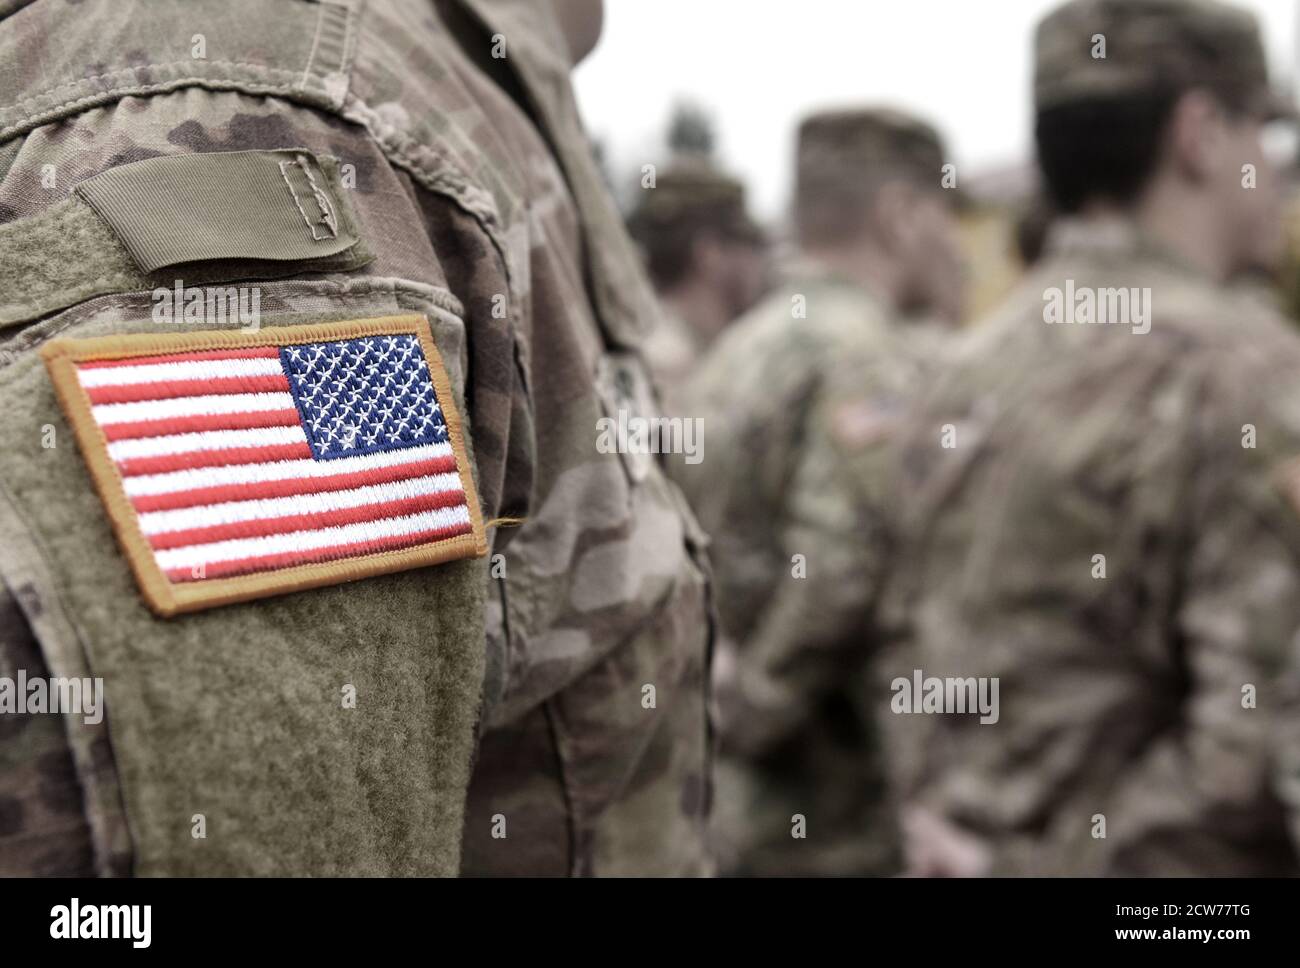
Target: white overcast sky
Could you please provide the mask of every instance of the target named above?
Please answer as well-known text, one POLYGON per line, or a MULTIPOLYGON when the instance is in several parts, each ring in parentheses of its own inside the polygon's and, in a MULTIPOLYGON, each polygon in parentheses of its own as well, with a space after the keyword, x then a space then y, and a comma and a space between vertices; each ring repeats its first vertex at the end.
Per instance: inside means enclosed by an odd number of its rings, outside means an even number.
MULTIPOLYGON (((821 107, 884 102, 918 113, 941 126, 960 174, 1029 158, 1030 43, 1032 27, 1054 0, 605 0, 605 31, 598 47, 574 74, 579 103, 590 133, 603 143, 612 173, 620 180, 633 177, 643 163, 662 161, 664 128, 673 103, 684 98, 698 103, 714 116, 719 161, 746 181, 756 214, 767 220, 779 217, 785 207, 794 127, 800 115, 821 107)), ((1294 77, 1299 0, 1237 0, 1260 16, 1272 68, 1276 77, 1294 77)))

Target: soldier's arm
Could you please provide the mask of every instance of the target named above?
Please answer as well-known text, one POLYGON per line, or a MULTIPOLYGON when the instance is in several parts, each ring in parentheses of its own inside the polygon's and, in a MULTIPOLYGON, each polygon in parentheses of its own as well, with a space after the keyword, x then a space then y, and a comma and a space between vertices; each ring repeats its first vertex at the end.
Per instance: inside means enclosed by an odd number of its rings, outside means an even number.
POLYGON ((785 568, 750 640, 738 652, 732 676, 718 688, 723 733, 750 755, 757 755, 794 731, 815 707, 817 699, 855 673, 868 648, 869 616, 879 582, 886 538, 871 489, 881 468, 884 438, 849 444, 837 428, 844 416, 871 403, 859 394, 847 396, 829 388, 812 407, 808 437, 790 488, 781 537, 785 568))
MULTIPOLYGON (((37 352, 54 337, 184 335, 219 328, 250 336, 284 326, 423 315, 447 370, 453 398, 473 424, 464 473, 475 473, 484 518, 496 515, 514 448, 507 422, 516 402, 509 340, 491 341, 490 323, 477 305, 469 319, 457 303, 422 226, 409 174, 391 164, 365 130, 273 97, 255 99, 233 92, 163 92, 134 102, 115 102, 69 119, 74 140, 50 139, 39 127, 19 147, 0 193, 12 203, 15 185, 33 185, 34 172, 56 174, 45 192, 18 191, 17 217, 3 225, 7 254, 39 252, 42 269, 4 296, 26 297, 7 319, 0 387, 8 401, 3 489, 15 495, 17 529, 37 549, 31 571, 44 614, 28 608, 30 631, 6 618, 6 636, 27 644, 59 676, 74 649, 103 680, 115 746, 105 753, 105 774, 130 763, 186 763, 185 773, 140 772, 134 784, 123 783, 139 871, 323 871, 336 862, 353 868, 454 872, 474 739, 471 727, 481 706, 484 580, 480 562, 453 562, 163 621, 144 607, 37 352), (430 804, 451 804, 417 840, 419 851, 372 845, 358 819, 365 799, 345 776, 334 798, 287 801, 269 786, 250 796, 247 775, 275 774, 283 784, 298 766, 347 773, 346 758, 305 753, 292 764, 281 756, 301 742, 305 751, 328 744, 351 687, 387 712, 387 700, 403 683, 423 683, 410 697, 391 701, 413 726, 401 742, 418 771, 404 763, 362 782, 382 785, 412 814, 430 804), (263 277, 219 248, 242 226, 263 249, 282 245, 250 201, 246 185, 227 177, 227 164, 293 146, 375 261, 290 252, 263 277), (226 229, 181 235, 191 245, 209 245, 192 263, 148 274, 111 243, 117 230, 78 193, 104 176, 184 162, 206 198, 230 195, 225 207, 196 205, 183 217, 201 220, 214 212, 226 229), (233 687, 227 675, 237 667, 246 681, 327 683, 336 696, 310 726, 294 711, 281 718, 256 690, 233 687), (220 841, 220 849, 200 855, 166 818, 182 815, 166 801, 199 790, 208 815, 242 827, 248 836, 220 841), (209 746, 199 755, 171 753, 189 732, 257 716, 260 743, 209 746), (330 825, 305 820, 299 828, 357 844, 358 861, 325 856, 327 839, 282 840, 273 830, 284 809, 330 816, 330 825), (41 232, 48 211, 80 218, 86 234, 41 232), (110 259, 120 276, 77 288, 85 275, 110 259), (160 297, 215 283, 159 315, 160 297), (282 659, 295 668, 272 676, 247 671, 282 659), (168 649, 168 663, 147 663, 139 651, 168 649), (57 429, 57 447, 42 448, 41 426, 57 429), (51 614, 71 614, 76 628, 54 627, 51 614), (238 667, 225 645, 247 643, 238 667), (177 641, 212 643, 212 648, 172 649, 177 641), (295 740, 275 740, 281 728, 295 732, 295 740), (365 634, 349 632, 351 621, 364 622, 365 634)), ((97 838, 95 859, 99 871, 116 855, 94 785, 84 775, 98 765, 83 754, 79 731, 68 729, 75 765, 69 765, 59 716, 1 717, 0 839, 13 828, 13 843, 0 843, 0 870, 69 872, 55 865, 88 826, 97 838), (66 786, 82 770, 81 793, 66 786)), ((286 215, 297 230, 298 198, 273 161, 266 211, 286 215)), ((143 200, 132 213, 148 226, 168 224, 172 210, 143 200)), ((7 581, 13 559, 0 541, 7 581)))
MULTIPOLYGON (((1107 838, 1093 841, 1101 872, 1133 874, 1233 870, 1236 844, 1247 857, 1248 838, 1260 836, 1259 817, 1278 816, 1281 809, 1291 810, 1293 830, 1300 799, 1294 780, 1284 783, 1285 757, 1294 755, 1280 739, 1287 714, 1285 667, 1293 662, 1300 612, 1300 503, 1296 503, 1295 484, 1274 458, 1284 450, 1265 439, 1257 450, 1241 446, 1241 420, 1226 420, 1205 433, 1205 453, 1194 479, 1185 567, 1186 585, 1173 621, 1172 641, 1181 645, 1188 686, 1178 726, 1152 742, 1141 759, 1117 782, 1109 801, 1096 807, 1107 819, 1107 838)), ((1263 437, 1265 405, 1256 409, 1263 437)))

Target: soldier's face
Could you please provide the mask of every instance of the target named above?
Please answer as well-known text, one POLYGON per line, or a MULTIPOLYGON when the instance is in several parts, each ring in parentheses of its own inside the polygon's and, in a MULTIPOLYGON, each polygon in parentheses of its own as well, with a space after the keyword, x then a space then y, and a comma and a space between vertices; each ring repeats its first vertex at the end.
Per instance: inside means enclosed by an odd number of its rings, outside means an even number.
POLYGON ((704 256, 698 260, 711 284, 724 296, 731 319, 738 316, 755 304, 765 293, 769 285, 770 265, 766 247, 749 241, 717 239, 704 246, 704 256))
POLYGON ((948 200, 931 192, 916 195, 911 230, 905 242, 904 262, 911 278, 906 309, 936 316, 954 323, 961 319, 965 300, 965 261, 960 245, 956 216, 948 200))
POLYGON ((1269 134, 1277 131, 1256 118, 1235 118, 1224 122, 1224 148, 1219 176, 1220 197, 1229 236, 1234 242, 1234 271, 1270 271, 1277 268, 1284 254, 1283 207, 1283 181, 1277 148, 1269 134))
POLYGON ((770 286, 771 264, 767 247, 757 243, 738 243, 733 247, 731 288, 734 314, 738 316, 759 301, 770 286))

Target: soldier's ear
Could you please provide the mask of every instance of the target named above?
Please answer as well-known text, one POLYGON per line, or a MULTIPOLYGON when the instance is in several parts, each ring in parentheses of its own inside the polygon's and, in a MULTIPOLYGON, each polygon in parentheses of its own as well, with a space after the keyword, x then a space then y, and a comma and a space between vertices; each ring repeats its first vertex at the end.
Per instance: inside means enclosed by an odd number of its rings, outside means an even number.
POLYGON ((915 216, 916 193, 914 188, 902 179, 892 179, 882 184, 875 193, 871 206, 871 217, 872 229, 887 250, 896 252, 905 250, 916 229, 915 216))
POLYGON ((724 242, 713 231, 700 231, 695 234, 691 241, 690 264, 694 272, 707 278, 715 278, 718 273, 725 272, 729 262, 724 242))
POLYGON ((1226 116, 1220 104, 1208 91, 1193 88, 1179 96, 1171 112, 1162 147, 1162 167, 1182 178, 1198 184, 1207 182, 1216 177, 1221 168, 1222 155, 1227 143, 1226 116))

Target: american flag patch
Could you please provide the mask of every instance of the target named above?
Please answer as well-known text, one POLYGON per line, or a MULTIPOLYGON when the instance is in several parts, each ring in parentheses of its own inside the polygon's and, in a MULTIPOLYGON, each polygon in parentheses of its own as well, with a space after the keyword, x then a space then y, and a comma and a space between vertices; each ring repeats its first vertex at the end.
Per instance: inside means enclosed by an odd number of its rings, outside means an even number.
POLYGON ((484 530, 448 378, 423 315, 239 332, 212 332, 52 341, 42 353, 118 536, 151 609, 165 615, 485 554, 484 530))

